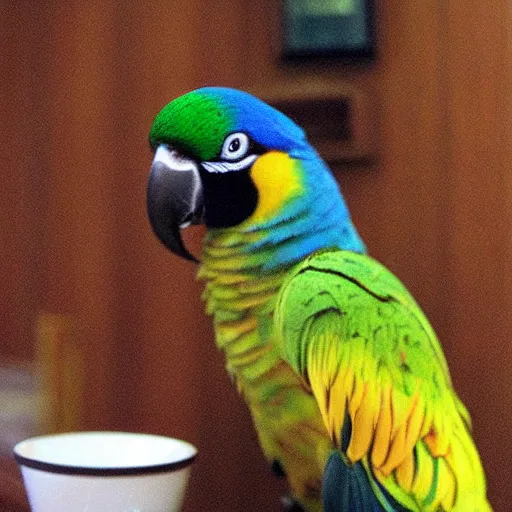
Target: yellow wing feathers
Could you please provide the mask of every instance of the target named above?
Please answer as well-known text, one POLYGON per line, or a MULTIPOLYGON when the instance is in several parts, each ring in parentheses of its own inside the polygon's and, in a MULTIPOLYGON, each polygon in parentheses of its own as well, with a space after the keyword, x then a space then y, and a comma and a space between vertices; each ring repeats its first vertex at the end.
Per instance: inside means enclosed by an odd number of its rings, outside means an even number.
POLYGON ((399 495, 395 497, 400 502, 400 495, 408 494, 417 505, 417 510, 437 510, 441 504, 443 510, 453 510, 458 491, 473 493, 473 484, 479 486, 483 493, 483 482, 480 465, 465 425, 461 420, 452 399, 447 395, 443 403, 434 404, 441 410, 436 415, 430 410, 434 407, 426 404, 421 392, 421 384, 418 382, 418 391, 411 396, 406 395, 391 383, 365 382, 357 376, 357 365, 344 369, 339 369, 331 386, 326 388, 325 372, 314 366, 307 374, 311 387, 319 405, 325 425, 336 447, 341 448, 341 436, 345 415, 349 414, 351 425, 350 439, 345 454, 350 464, 362 460, 368 464, 376 478, 385 486, 394 481, 399 495))

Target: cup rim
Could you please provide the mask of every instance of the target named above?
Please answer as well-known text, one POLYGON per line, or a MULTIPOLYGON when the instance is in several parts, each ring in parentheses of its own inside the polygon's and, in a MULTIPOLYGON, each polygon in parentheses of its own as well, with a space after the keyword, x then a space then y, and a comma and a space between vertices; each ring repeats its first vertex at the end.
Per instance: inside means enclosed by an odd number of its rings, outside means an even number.
POLYGON ((13 456, 18 465, 46 472, 69 475, 109 477, 110 476, 137 476, 178 471, 190 465, 195 459, 197 455, 197 448, 189 442, 179 439, 170 437, 151 434, 126 432, 108 431, 92 431, 88 432, 71 432, 38 436, 32 437, 19 442, 13 447, 13 456), (160 463, 148 465, 118 466, 120 467, 112 466, 106 467, 84 466, 47 461, 29 457, 21 454, 19 450, 23 448, 23 444, 35 441, 41 439, 47 439, 78 434, 88 434, 111 435, 120 434, 140 437, 153 437, 175 441, 190 449, 190 455, 177 461, 160 463))

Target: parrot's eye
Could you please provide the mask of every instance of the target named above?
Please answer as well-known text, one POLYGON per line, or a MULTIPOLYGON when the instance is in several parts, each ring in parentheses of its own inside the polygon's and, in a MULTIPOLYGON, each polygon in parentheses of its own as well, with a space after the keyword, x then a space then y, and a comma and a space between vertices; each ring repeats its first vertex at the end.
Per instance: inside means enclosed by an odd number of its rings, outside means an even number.
POLYGON ((220 161, 209 161, 202 162, 202 167, 210 173, 224 173, 249 169, 257 158, 259 154, 248 154, 250 149, 254 149, 249 138, 245 133, 237 132, 227 136, 223 143, 220 155, 220 161))
POLYGON ((244 133, 238 132, 229 135, 225 140, 222 147, 221 154, 222 159, 231 161, 240 159, 245 156, 249 148, 250 144, 248 136, 244 133))

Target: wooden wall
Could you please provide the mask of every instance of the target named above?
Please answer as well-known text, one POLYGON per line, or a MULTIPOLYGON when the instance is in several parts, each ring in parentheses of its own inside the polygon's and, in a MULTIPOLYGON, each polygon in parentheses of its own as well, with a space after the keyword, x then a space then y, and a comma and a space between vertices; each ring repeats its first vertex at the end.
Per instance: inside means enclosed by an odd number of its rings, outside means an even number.
MULTIPOLYGON (((371 251, 402 277, 429 315, 443 342, 456 386, 473 415, 475 434, 488 475, 490 498, 496 510, 509 511, 512 492, 504 483, 510 473, 512 416, 511 274, 512 148, 512 17, 507 0, 495 0, 470 7, 464 0, 378 1, 378 61, 370 67, 352 68, 332 63, 282 68, 276 63, 278 12, 273 0, 185 0, 60 2, 0 2, 2 140, 3 180, 0 188, 1 354, 14 359, 33 359, 34 321, 40 311, 64 314, 73 321, 87 374, 81 427, 148 431, 184 437, 199 445, 200 452, 191 483, 186 510, 275 510, 284 485, 274 480, 260 454, 246 411, 223 371, 223 361, 213 345, 210 323, 203 315, 194 265, 174 259, 154 240, 145 217, 145 182, 151 158, 146 139, 151 119, 166 102, 185 91, 208 83, 247 87, 311 76, 356 84, 371 97, 378 132, 376 165, 335 169, 357 223, 371 251)), ((190 243, 199 248, 201 228, 189 234, 190 243)))

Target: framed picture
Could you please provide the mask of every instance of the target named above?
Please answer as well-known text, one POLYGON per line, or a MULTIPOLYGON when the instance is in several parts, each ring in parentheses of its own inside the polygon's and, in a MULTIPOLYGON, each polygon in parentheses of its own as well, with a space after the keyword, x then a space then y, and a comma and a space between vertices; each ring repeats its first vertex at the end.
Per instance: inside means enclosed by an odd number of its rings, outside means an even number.
POLYGON ((375 55, 374 26, 373 19, 373 0, 283 0, 283 17, 282 21, 283 39, 282 47, 284 60, 324 57, 335 57, 355 62, 373 59, 375 55))

